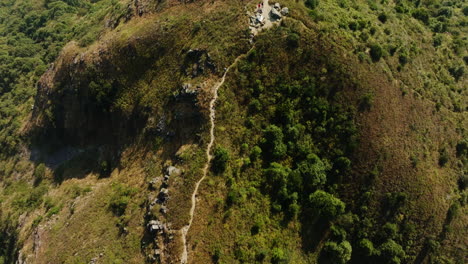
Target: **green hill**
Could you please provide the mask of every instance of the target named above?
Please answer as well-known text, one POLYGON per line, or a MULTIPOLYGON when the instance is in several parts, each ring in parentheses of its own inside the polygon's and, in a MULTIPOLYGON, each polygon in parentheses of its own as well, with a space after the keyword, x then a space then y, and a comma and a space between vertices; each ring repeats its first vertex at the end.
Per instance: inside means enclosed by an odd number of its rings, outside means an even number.
POLYGON ((0 263, 180 263, 186 250, 189 263, 465 263, 467 259, 467 199, 468 121, 467 117, 468 5, 465 1, 281 0, 279 6, 290 9, 275 23, 252 37, 248 19, 258 3, 250 1, 106 0, 51 0, 39 1, 19 0, 0 3, 0 263))

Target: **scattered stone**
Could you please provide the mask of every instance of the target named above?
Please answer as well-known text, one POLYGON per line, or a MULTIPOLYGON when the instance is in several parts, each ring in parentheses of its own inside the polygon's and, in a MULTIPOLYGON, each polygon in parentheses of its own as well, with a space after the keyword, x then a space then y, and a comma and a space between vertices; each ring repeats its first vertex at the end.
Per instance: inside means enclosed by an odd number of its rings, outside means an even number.
POLYGON ((274 9, 278 10, 279 11, 281 7, 279 3, 275 3, 274 5, 274 9))
POLYGON ((278 20, 282 18, 282 17, 281 13, 277 10, 273 8, 274 9, 271 9, 270 15, 272 19, 278 20))
POLYGON ((166 183, 169 179, 169 175, 164 175, 164 181, 166 181, 166 183))
POLYGON ((189 83, 184 83, 181 90, 180 95, 187 96, 192 96, 197 94, 197 90, 196 89, 192 89, 192 85, 189 83))
POLYGON ((167 212, 167 207, 165 206, 161 206, 160 211, 162 214, 166 214, 167 212))
POLYGON ((157 178, 153 178, 149 183, 149 188, 152 190, 156 190, 157 188, 157 178))
POLYGON ((166 197, 167 199, 168 195, 168 189, 164 188, 163 187, 160 191, 159 196, 162 197, 166 197))
POLYGON ((283 16, 287 16, 289 13, 289 9, 286 7, 285 7, 281 9, 281 13, 283 16))
POLYGON ((164 224, 163 224, 158 220, 150 220, 148 224, 149 231, 152 232, 163 233, 164 231, 164 224))
POLYGON ((173 166, 169 166, 167 169, 167 175, 171 177, 173 176, 177 176, 181 174, 181 170, 173 166))

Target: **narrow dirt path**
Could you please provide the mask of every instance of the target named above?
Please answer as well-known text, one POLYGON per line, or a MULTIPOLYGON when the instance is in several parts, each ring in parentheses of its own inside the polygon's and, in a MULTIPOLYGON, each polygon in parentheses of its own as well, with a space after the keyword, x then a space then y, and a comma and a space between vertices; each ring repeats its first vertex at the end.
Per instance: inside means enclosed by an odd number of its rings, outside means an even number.
MULTIPOLYGON (((214 86, 213 91, 213 97, 210 103, 210 116, 209 114, 210 122, 210 140, 207 146, 206 153, 207 160, 205 165, 203 169, 203 175, 200 179, 196 184, 191 200, 192 205, 189 213, 190 217, 189 223, 181 229, 181 237, 183 244, 183 251, 181 257, 181 264, 188 264, 188 250, 187 235, 190 228, 192 224, 195 210, 196 206, 196 199, 198 191, 200 185, 206 177, 209 169, 212 158, 211 151, 214 144, 215 138, 215 118, 216 112, 215 105, 218 98, 218 91, 220 87, 224 84, 226 76, 231 68, 245 55, 243 54, 236 58, 232 64, 227 68, 220 81, 214 86)), ((249 51, 253 49, 253 46, 249 51)))

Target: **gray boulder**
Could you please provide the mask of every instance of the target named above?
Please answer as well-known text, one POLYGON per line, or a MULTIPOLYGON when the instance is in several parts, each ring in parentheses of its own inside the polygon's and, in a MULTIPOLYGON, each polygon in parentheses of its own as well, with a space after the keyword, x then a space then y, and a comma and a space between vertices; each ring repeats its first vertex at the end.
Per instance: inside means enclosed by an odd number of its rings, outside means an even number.
POLYGON ((277 20, 281 19, 282 17, 281 13, 277 10, 273 8, 274 9, 271 9, 270 15, 272 19, 277 20))
POLYGON ((286 7, 285 7, 281 9, 281 13, 284 17, 285 16, 289 14, 289 9, 286 7))

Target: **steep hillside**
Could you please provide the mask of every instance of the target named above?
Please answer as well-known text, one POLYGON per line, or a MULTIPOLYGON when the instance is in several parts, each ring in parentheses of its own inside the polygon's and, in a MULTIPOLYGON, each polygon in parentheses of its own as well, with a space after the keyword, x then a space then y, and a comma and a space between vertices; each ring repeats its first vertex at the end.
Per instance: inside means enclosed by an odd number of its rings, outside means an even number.
POLYGON ((106 1, 34 1, 23 0, 0 3, 0 263, 199 263, 463 263, 468 262, 466 168, 468 159, 467 78, 467 26, 468 4, 464 1, 383 1, 281 0, 270 25, 270 14, 262 13, 268 25, 261 30, 248 28, 258 3, 250 1, 106 1))

